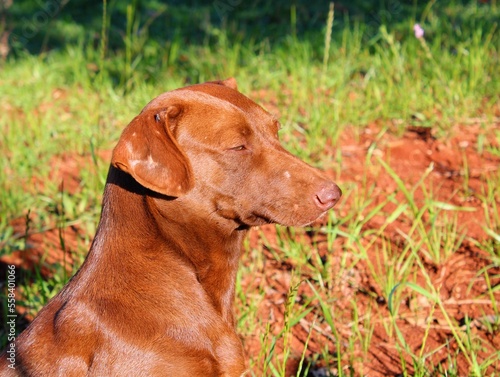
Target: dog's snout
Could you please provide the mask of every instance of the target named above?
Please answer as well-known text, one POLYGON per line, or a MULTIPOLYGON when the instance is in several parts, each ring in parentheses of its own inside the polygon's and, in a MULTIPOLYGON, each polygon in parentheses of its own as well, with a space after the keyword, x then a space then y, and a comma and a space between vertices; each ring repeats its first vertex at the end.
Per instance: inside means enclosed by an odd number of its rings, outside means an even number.
POLYGON ((315 203, 321 210, 326 211, 330 209, 338 202, 342 195, 341 189, 334 183, 330 182, 329 184, 323 185, 315 195, 315 203))

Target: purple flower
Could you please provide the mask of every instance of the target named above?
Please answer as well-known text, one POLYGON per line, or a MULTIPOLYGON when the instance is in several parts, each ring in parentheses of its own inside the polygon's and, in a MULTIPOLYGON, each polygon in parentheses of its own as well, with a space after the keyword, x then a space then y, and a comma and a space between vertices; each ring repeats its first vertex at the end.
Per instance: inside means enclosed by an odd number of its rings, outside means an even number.
POLYGON ((419 39, 423 38, 424 34, 424 29, 419 25, 421 24, 415 24, 413 28, 414 32, 416 38, 419 39))

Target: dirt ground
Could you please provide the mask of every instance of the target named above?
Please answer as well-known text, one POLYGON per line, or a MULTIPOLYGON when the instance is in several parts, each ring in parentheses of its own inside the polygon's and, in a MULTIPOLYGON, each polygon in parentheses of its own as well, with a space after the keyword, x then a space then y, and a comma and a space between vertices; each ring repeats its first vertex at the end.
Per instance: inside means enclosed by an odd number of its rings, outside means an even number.
MULTIPOLYGON (((455 205, 477 208, 475 212, 458 212, 458 228, 467 234, 457 252, 438 265, 424 258, 427 270, 434 286, 438 289, 449 316, 465 328, 466 317, 471 320, 471 332, 482 341, 480 355, 484 360, 500 350, 500 331, 487 332, 488 322, 493 322, 494 312, 487 291, 485 280, 479 272, 490 263, 483 251, 469 239, 486 240, 488 236, 482 226, 485 222, 485 212, 478 198, 485 186, 485 177, 498 170, 500 158, 487 152, 478 153, 476 147, 482 126, 474 124, 457 125, 449 138, 434 138, 433 130, 409 126, 404 134, 397 136, 389 131, 379 135, 385 124, 371 124, 362 132, 349 129, 341 135, 337 144, 326 147, 323 158, 334 158, 339 148, 342 155, 342 165, 339 176, 332 175, 340 186, 364 182, 367 187, 374 185, 372 208, 381 203, 388 194, 397 191, 396 183, 375 159, 380 158, 389 164, 409 188, 415 184, 432 163, 434 168, 425 181, 426 189, 434 191, 434 200, 455 205), (372 164, 365 164, 368 152, 371 156, 372 164)), ((353 334, 353 300, 355 300, 361 320, 372 324, 373 332, 368 350, 364 353, 362 343, 353 346, 359 356, 350 362, 354 366, 353 375, 382 376, 401 376, 402 357, 407 363, 407 372, 412 375, 412 361, 396 342, 396 336, 388 336, 386 323, 391 316, 383 293, 365 265, 367 261, 359 261, 351 272, 341 271, 340 266, 345 238, 339 238, 334 241, 333 248, 329 250, 324 233, 311 231, 300 242, 311 242, 324 259, 328 255, 333 259, 331 275, 336 277, 331 294, 337 297, 334 312, 338 335, 347 341, 353 334)), ((444 317, 424 296, 406 300, 400 306, 396 323, 413 352, 419 352, 423 339, 427 337, 425 351, 431 366, 446 363, 449 356, 455 354, 458 346, 444 317)), ((295 267, 292 261, 276 261, 269 249, 276 237, 275 226, 265 226, 260 230, 252 229, 250 236, 250 247, 261 250, 265 258, 265 269, 255 271, 255 275, 241 280, 244 287, 263 279, 268 287, 264 303, 258 309, 261 318, 272 318, 272 328, 281 329, 283 325, 284 305, 290 282, 290 270, 295 267)), ((336 349, 335 339, 326 323, 315 323, 312 312, 293 328, 292 360, 287 367, 288 374, 293 376, 312 325, 314 330, 308 345, 307 360, 312 360, 328 342, 330 351, 336 349)), ((63 259, 59 230, 53 229, 46 232, 30 235, 27 242, 31 247, 23 256, 18 252, 0 259, 4 263, 13 263, 25 269, 31 269, 45 251, 46 266, 63 259)), ((64 182, 65 190, 72 191, 78 190, 80 178, 77 171, 90 165, 90 156, 65 155, 53 161, 54 168, 51 180, 64 182)), ((395 252, 402 249, 404 242, 401 234, 409 230, 412 224, 405 217, 400 217, 385 229, 383 235, 395 252)), ((82 239, 81 229, 69 227, 63 230, 67 250, 75 250, 82 239)), ((247 353, 252 354, 258 352, 260 333, 243 339, 247 353)), ((309 376, 326 376, 335 369, 322 363, 319 357, 309 376)), ((339 208, 338 218, 346 215, 356 199, 351 194, 339 208)), ((500 285, 500 268, 488 268, 491 287, 500 285)), ((384 223, 384 216, 375 216, 365 225, 366 229, 379 229, 384 223)), ((468 364, 462 355, 457 358, 458 375, 468 375, 468 364)), ((26 220, 22 217, 13 223, 17 234, 24 235, 26 220)), ((307 284, 301 284, 297 298, 311 293, 307 284)), ((417 204, 424 199, 424 192, 419 188, 415 193, 417 204)), ((373 247, 368 252, 369 259, 378 260, 373 247)), ((71 253, 64 255, 65 263, 71 263, 71 253)), ((497 360, 489 370, 500 369, 497 360)), ((50 268, 43 268, 42 273, 50 275, 50 268)), ((109 151, 100 156, 109 161, 109 151)), ((355 256, 347 255, 347 262, 352 262, 355 256)), ((500 294, 497 288, 496 301, 500 304, 500 294)), ((424 277, 417 274, 417 281, 424 281, 424 277)), ((494 140, 489 140, 492 146, 498 148, 494 140)), ((390 203, 383 210, 391 211, 390 203)))
MULTIPOLYGON (((333 160, 336 147, 341 149, 342 167, 339 182, 366 182, 365 186, 375 185, 372 195, 376 196, 370 207, 375 207, 397 188, 394 180, 377 162, 370 166, 365 165, 367 153, 372 153, 371 162, 378 157, 386 161, 409 188, 416 184, 432 163, 435 168, 425 181, 426 190, 434 189, 434 200, 460 207, 476 208, 473 212, 458 212, 458 232, 466 235, 457 251, 438 265, 422 256, 426 269, 444 304, 447 315, 459 324, 462 331, 466 330, 466 320, 470 319, 471 333, 479 339, 480 357, 484 360, 499 352, 500 346, 500 332, 487 330, 489 324, 498 323, 487 292, 487 286, 479 271, 491 266, 487 255, 471 239, 484 242, 488 237, 484 230, 485 218, 484 203, 477 198, 485 189, 485 178, 498 169, 500 158, 488 153, 478 154, 475 147, 481 130, 479 125, 465 125, 456 127, 451 138, 437 140, 429 128, 409 127, 402 137, 387 132, 380 137, 381 126, 374 124, 359 134, 353 131, 342 133, 339 144, 324 152, 330 152, 333 160), (376 148, 369 151, 375 141, 376 148), (463 169, 466 163, 468 173, 463 169)), ((346 276, 340 276, 340 263, 344 239, 336 239, 332 250, 328 250, 324 234, 310 234, 310 239, 322 257, 329 253, 335 254, 332 275, 339 276, 334 287, 336 331, 346 340, 352 338, 354 313, 351 301, 355 300, 359 317, 370 322, 374 326, 367 358, 360 343, 354 346, 360 357, 353 361, 355 371, 343 371, 347 374, 373 376, 402 376, 402 357, 407 362, 406 373, 413 374, 412 359, 397 344, 395 334, 389 337, 386 325, 391 316, 383 294, 363 260, 346 276)), ((398 328, 413 353, 417 355, 426 336, 424 354, 428 353, 428 363, 436 368, 439 364, 448 365, 450 356, 457 353, 458 347, 448 323, 441 312, 423 295, 402 302, 396 321, 398 328)), ((263 249, 268 261, 263 278, 271 284, 278 293, 286 292, 289 286, 288 275, 282 272, 296 266, 274 262, 272 254, 263 249)), ((406 233, 412 225, 407 218, 400 217, 385 229, 382 236, 392 244, 392 251, 398 253, 404 244, 400 231, 406 233)), ((325 343, 330 342, 329 350, 336 349, 329 326, 316 324, 316 336, 312 336, 308 345, 309 357, 320 353, 325 343)), ((310 314, 294 330, 294 353, 300 357, 314 318, 310 314)), ((269 296, 268 307, 261 315, 266 316, 270 310, 274 310, 272 317, 278 322, 282 319, 285 295, 281 294, 280 298, 269 296)), ((324 366, 319 360, 311 377, 337 375, 336 369, 324 366)), ((457 359, 457 376, 469 375, 468 361, 460 354, 457 359)), ((493 287, 500 285, 500 268, 488 268, 488 276, 493 287)), ((368 229, 378 229, 385 223, 385 216, 376 216, 364 226, 368 229)), ((414 193, 417 206, 423 206, 424 192, 418 188, 414 193)), ((348 212, 356 198, 350 196, 338 217, 348 212)), ((264 228, 265 239, 272 240, 276 229, 270 226, 264 228)), ((258 247, 261 234, 256 231, 251 235, 251 245, 258 247)), ((378 257, 373 247, 368 252, 368 257, 375 265, 378 257)), ((490 372, 500 370, 498 355, 489 369, 490 372)), ((297 295, 311 295, 304 284, 297 295)), ((290 363, 289 375, 295 375, 296 365, 290 363)), ((395 205, 389 204, 382 208, 389 214, 395 205)), ((425 285, 423 276, 417 273, 417 281, 425 285)), ((495 301, 500 303, 500 295, 496 290, 495 301)), ((347 256, 347 264, 353 261, 354 256, 347 256)), ((403 193, 395 197, 404 200, 403 193)), ((383 275, 389 272, 381 270, 377 272, 383 275)))

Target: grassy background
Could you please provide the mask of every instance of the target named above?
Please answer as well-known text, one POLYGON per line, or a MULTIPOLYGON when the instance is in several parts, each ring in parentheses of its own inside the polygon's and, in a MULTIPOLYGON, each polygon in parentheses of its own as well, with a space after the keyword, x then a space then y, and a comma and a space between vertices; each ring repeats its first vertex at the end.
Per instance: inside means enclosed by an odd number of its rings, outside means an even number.
MULTIPOLYGON (((74 271, 83 259, 96 228, 108 161, 101 156, 112 148, 124 126, 157 94, 188 84, 232 76, 237 78, 240 90, 279 114, 284 129, 280 132, 287 148, 312 164, 336 172, 347 197, 357 197, 356 205, 338 209, 346 214, 341 220, 334 212, 324 230, 330 244, 342 238, 344 252, 355 252, 360 260, 368 258, 360 240, 368 240, 360 214, 370 217, 368 188, 361 182, 341 182, 342 155, 338 153, 334 159, 322 153, 327 146, 335 144, 346 129, 359 133, 369 124, 382 121, 390 132, 400 136, 408 125, 432 127, 435 137, 447 138, 457 123, 479 122, 482 132, 475 147, 480 152, 486 149, 498 157, 500 136, 496 111, 500 91, 498 22, 500 13, 495 1, 336 1, 333 25, 328 25, 329 3, 321 1, 253 1, 167 1, 100 2, 56 1, 14 1, 0 24, 0 34, 8 35, 10 53, 0 64, 0 256, 31 247, 24 236, 16 233, 13 223, 22 219, 27 225, 26 233, 77 226, 81 235, 71 267, 74 271), (65 190, 52 175, 62 155, 91 156, 82 162, 77 190, 65 190), (413 35, 413 24, 420 23, 426 31, 424 40, 413 35)), ((424 246, 437 266, 456 250, 462 236, 449 217, 448 226, 439 228, 439 235, 431 232, 433 221, 423 218, 423 212, 437 208, 415 205, 414 190, 408 190, 392 170, 381 162, 405 198, 387 218, 388 222, 403 213, 415 222, 402 256, 384 252, 386 266, 405 261, 394 276, 381 276, 375 267, 370 271, 381 285, 389 302, 398 284, 407 285, 442 308, 437 290, 430 283, 417 286, 413 266, 425 276, 426 267, 419 263, 418 251, 424 246)), ((287 356, 286 338, 310 303, 295 305, 293 288, 288 296, 289 320, 279 335, 263 334, 261 354, 252 357, 251 365, 265 365, 267 375, 283 375, 287 356), (270 338, 285 340, 285 348, 279 352, 265 346, 270 338)), ((20 302, 32 316, 60 289, 68 277, 64 267, 56 265, 49 279, 34 270, 19 284, 20 302)), ((500 265, 500 221, 498 210, 500 177, 497 171, 485 180, 485 193, 481 199, 489 220, 483 225, 490 240, 473 240, 490 255, 492 269, 500 265)), ((238 281, 238 308, 241 334, 267 326, 255 309, 265 294, 258 289, 250 296, 241 287, 242 278, 263 262, 248 245, 238 281)), ((335 282, 321 267, 308 282, 297 268, 292 281, 313 285, 316 320, 336 326, 331 306, 334 298, 326 289, 335 282)), ((313 254, 314 247, 303 246, 278 227, 278 241, 282 246, 276 258, 290 258, 297 263, 313 254)), ((500 359, 498 354, 487 360, 476 358, 476 349, 456 335, 473 373, 478 376, 500 359)), ((448 370, 436 369, 420 353, 406 349, 404 337, 399 339, 402 350, 412 352, 416 376, 434 372, 453 376, 453 361, 448 370)), ((332 358, 339 374, 348 373, 354 346, 341 346, 346 358, 332 358)), ((361 343, 370 348, 370 334, 357 332, 347 344, 361 343)), ((491 305, 497 315, 496 288, 489 287, 491 305)), ((0 325, 0 345, 5 344, 4 320, 0 325)), ((433 191, 427 191, 428 203, 432 203, 433 191)), ((451 329, 460 327, 450 318, 451 329)), ((2 290, 0 303, 7 302, 2 290)), ((396 324, 393 330, 393 337, 398 337, 396 324)))

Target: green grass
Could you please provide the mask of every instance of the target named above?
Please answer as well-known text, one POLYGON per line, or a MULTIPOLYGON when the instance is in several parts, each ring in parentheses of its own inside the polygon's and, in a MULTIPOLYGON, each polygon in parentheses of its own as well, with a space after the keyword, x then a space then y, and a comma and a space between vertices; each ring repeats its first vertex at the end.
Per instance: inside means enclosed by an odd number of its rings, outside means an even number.
MULTIPOLYGON (((431 183, 432 166, 415 183, 409 184, 378 154, 387 134, 401 136, 409 125, 431 127, 438 142, 451 137, 457 124, 481 124, 475 150, 499 156, 498 101, 500 90, 498 24, 500 10, 495 2, 413 2, 412 6, 389 2, 377 9, 370 1, 336 3, 328 21, 329 5, 298 2, 295 8, 284 1, 237 7, 220 17, 214 6, 200 3, 192 12, 186 7, 149 2, 128 4, 111 1, 99 9, 82 8, 80 14, 69 4, 31 39, 13 46, 10 55, 0 66, 0 256, 31 248, 24 234, 14 233, 13 221, 20 218, 29 234, 75 226, 82 236, 77 246, 67 246, 61 230, 58 245, 77 261, 70 266, 47 266, 44 258, 34 271, 20 271, 18 303, 31 317, 56 293, 82 262, 96 228, 108 161, 100 155, 113 147, 122 129, 150 99, 163 92, 188 84, 235 76, 241 91, 279 115, 283 128, 279 135, 287 149, 314 165, 331 172, 344 191, 344 198, 324 224, 307 229, 276 228, 276 241, 260 233, 258 245, 246 244, 237 282, 238 331, 252 347, 250 358, 251 375, 284 376, 292 359, 296 364, 298 377, 317 367, 339 376, 370 374, 364 362, 380 341, 373 337, 382 328, 398 356, 401 375, 459 375, 458 360, 465 360, 470 375, 481 376, 500 366, 499 352, 484 357, 480 337, 467 319, 463 325, 450 313, 435 276, 466 242, 481 250, 486 265, 471 278, 468 300, 485 302, 491 317, 483 316, 487 334, 494 337, 499 331, 500 201, 498 191, 500 175, 497 169, 481 177, 482 189, 473 195, 480 204, 452 205, 437 198, 439 189, 431 183), (356 142, 362 140, 364 129, 373 124, 380 125, 375 141, 368 146, 365 160, 358 163, 367 169, 359 179, 344 176, 345 155, 335 147, 349 131, 356 142), (64 155, 81 156, 77 187, 69 191, 53 174, 64 155), (458 219, 460 213, 483 210, 485 239, 468 238, 458 219), (437 345, 429 340, 438 325, 421 317, 422 301, 429 317, 439 318, 439 326, 448 328, 448 339, 437 345), (412 348, 403 326, 411 320, 423 334, 419 348, 412 348), (397 242, 387 236, 387 228, 399 220, 409 226, 399 229, 397 242), (387 194, 374 181, 372 176, 387 177, 395 190, 387 194), (411 28, 418 21, 425 30, 425 39, 416 39, 411 28), (475 280, 487 287, 479 298, 472 293, 475 280), (293 338, 300 331, 303 349, 295 350, 293 338), (52 270, 50 278, 40 274, 42 266, 52 270), (280 273, 266 278, 266 266, 280 273), (279 310, 281 321, 275 323, 272 310, 279 310), (360 276, 366 276, 373 288, 364 286, 360 276), (379 228, 369 225, 379 218, 383 219, 379 228), (448 355, 437 362, 441 351, 448 355)), ((39 6, 34 2, 13 2, 11 28, 21 36, 23 19, 29 19, 39 6)), ((462 176, 463 192, 469 191, 469 162, 465 159, 462 176)), ((0 302, 5 315, 6 292, 0 282, 0 302)), ((0 325, 0 346, 6 343, 4 323, 0 325)))

